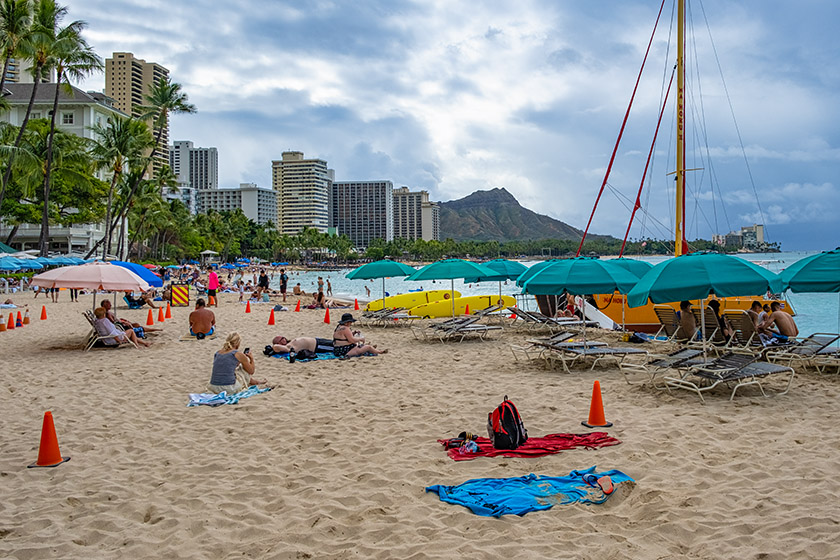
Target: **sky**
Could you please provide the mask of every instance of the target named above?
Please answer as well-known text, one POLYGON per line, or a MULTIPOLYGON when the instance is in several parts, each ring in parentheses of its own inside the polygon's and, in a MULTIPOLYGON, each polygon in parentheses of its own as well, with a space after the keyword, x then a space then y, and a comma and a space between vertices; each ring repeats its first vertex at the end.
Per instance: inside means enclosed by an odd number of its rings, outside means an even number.
MULTIPOLYGON (((170 138, 218 148, 220 187, 234 187, 243 181, 271 187, 271 162, 290 149, 327 161, 339 180, 392 180, 394 185, 427 190, 434 201, 459 199, 477 190, 505 187, 525 207, 583 229, 598 195, 660 6, 658 0, 537 0, 466 2, 431 0, 331 1, 219 0, 73 0, 66 20, 86 20, 85 38, 103 59, 120 50, 165 66, 199 112, 171 118, 170 138)), ((818 250, 840 246, 840 146, 840 35, 836 32, 840 3, 833 0, 689 0, 688 153, 687 236, 705 238, 755 223, 765 223, 768 240, 782 243, 783 250, 818 250)), ((592 221, 591 232, 623 237, 644 171, 668 75, 675 61, 671 0, 667 1, 607 185, 592 221)), ((671 238, 674 218, 674 103, 668 101, 630 238, 671 238)), ((85 90, 104 90, 103 73, 77 84, 85 90)))

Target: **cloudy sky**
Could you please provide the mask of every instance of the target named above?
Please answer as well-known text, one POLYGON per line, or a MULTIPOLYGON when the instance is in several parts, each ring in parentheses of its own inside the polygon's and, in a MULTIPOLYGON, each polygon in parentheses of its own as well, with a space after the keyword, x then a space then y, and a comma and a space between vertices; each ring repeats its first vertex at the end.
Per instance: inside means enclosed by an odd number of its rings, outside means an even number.
MULTIPOLYGON (((430 192, 433 199, 447 201, 478 191, 503 186, 525 206, 583 229, 601 184, 659 8, 659 0, 535 0, 468 2, 429 0, 333 1, 219 0, 75 0, 68 3, 70 18, 88 21, 86 37, 103 59, 120 50, 167 67, 198 109, 198 114, 173 118, 169 138, 219 148, 220 185, 230 188, 243 181, 271 186, 271 161, 290 149, 327 161, 339 180, 385 180, 430 192)), ((687 207, 689 238, 710 236, 757 222, 766 224, 768 237, 791 250, 832 248, 839 245, 840 69, 840 2, 829 0, 690 0, 691 40, 688 123, 690 183, 687 207)), ((664 88, 675 57, 668 35, 672 33, 672 0, 667 1, 634 107, 591 231, 622 237, 644 169, 664 88)), ((631 236, 670 237, 673 225, 673 103, 668 104, 642 199, 645 210, 631 229, 631 236)), ((85 89, 104 90, 103 74, 80 84, 85 89)))

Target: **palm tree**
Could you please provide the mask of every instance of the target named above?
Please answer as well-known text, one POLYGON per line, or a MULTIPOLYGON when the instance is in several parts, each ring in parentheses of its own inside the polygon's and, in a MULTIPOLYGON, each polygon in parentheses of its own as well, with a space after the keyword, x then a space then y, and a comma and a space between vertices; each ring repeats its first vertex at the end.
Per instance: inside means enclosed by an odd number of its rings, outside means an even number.
MULTIPOLYGON (((44 200, 49 201, 50 181, 52 162, 52 146, 55 133, 55 123, 58 110, 59 90, 63 85, 68 94, 72 96, 72 88, 69 80, 81 80, 94 72, 103 70, 103 64, 101 58, 94 53, 80 34, 87 23, 80 21, 75 21, 63 28, 55 31, 59 22, 41 18, 51 18, 54 14, 41 12, 36 19, 36 25, 45 29, 51 24, 55 38, 52 48, 52 55, 49 63, 56 71, 56 84, 50 123, 50 137, 48 149, 46 173, 44 183, 44 200)), ((42 225, 39 245, 42 255, 46 255, 46 248, 49 238, 49 222, 45 204, 45 212, 42 218, 42 225)))
POLYGON ((32 21, 32 4, 30 0, 0 0, 0 43, 4 60, 3 70, 0 79, 0 92, 5 85, 7 71, 12 58, 18 59, 21 55, 20 48, 22 43, 28 38, 32 21))
MULTIPOLYGON (((155 133, 155 144, 146 162, 142 175, 135 180, 122 204, 120 211, 116 215, 117 217, 122 216, 134 196, 141 181, 160 146, 160 141, 170 113, 177 114, 182 113, 189 114, 197 112, 195 106, 189 103, 187 95, 181 91, 181 84, 173 83, 168 76, 157 80, 146 99, 149 104, 146 111, 140 118, 145 119, 153 118, 155 133)), ((88 254, 86 258, 89 258, 104 241, 106 237, 102 237, 88 254)), ((115 221, 109 229, 112 230, 116 225, 115 221)))
POLYGON ((105 126, 97 123, 90 128, 95 137, 93 150, 93 154, 99 163, 101 168, 107 169, 111 174, 111 179, 106 212, 106 245, 104 250, 106 254, 110 253, 113 230, 111 224, 113 200, 116 187, 126 171, 136 170, 138 174, 144 161, 143 153, 154 145, 154 140, 145 123, 136 119, 114 116, 109 118, 105 126))

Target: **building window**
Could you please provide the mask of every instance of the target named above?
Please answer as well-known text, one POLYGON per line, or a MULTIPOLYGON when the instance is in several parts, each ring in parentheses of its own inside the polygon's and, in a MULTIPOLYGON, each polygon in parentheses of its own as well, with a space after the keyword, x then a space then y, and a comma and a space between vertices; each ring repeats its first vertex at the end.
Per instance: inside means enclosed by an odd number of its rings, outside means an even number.
POLYGON ((31 114, 31 118, 34 119, 40 119, 41 117, 41 113, 39 112, 32 112, 31 114))
POLYGON ((62 113, 62 124, 65 125, 73 125, 74 123, 74 113, 70 112, 68 113, 62 113))

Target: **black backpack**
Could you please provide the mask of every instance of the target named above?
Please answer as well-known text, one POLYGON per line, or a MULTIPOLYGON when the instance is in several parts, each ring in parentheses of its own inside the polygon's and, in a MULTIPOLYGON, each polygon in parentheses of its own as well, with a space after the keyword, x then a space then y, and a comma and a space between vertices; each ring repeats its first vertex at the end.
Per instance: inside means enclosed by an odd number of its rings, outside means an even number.
POLYGON ((527 433, 517 409, 513 403, 505 396, 503 402, 495 409, 488 414, 488 433, 492 444, 495 449, 516 449, 527 441, 527 433))

